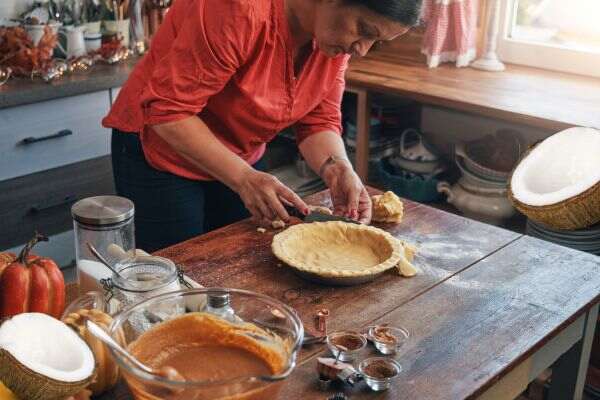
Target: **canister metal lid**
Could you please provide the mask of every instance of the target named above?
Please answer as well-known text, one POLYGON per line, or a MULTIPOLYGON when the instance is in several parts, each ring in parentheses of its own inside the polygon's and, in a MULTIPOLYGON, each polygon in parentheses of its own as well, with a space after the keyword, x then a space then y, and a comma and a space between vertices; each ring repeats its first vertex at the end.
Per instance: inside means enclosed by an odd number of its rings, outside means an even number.
POLYGON ((72 216, 76 221, 86 224, 93 225, 108 225, 122 222, 134 216, 134 203, 126 198, 118 196, 97 196, 83 199, 77 202, 73 205, 71 210, 72 216))

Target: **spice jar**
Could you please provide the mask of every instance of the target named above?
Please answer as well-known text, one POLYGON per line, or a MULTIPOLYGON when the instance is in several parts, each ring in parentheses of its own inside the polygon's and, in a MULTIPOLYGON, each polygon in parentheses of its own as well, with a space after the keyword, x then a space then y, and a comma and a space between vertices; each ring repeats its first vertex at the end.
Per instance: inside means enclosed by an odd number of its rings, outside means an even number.
POLYGON ((87 243, 92 245, 113 265, 120 260, 112 256, 108 247, 115 244, 125 251, 133 253, 135 248, 134 225, 134 203, 127 199, 117 196, 98 196, 82 199, 73 205, 71 211, 74 223, 75 245, 77 272, 77 280, 79 284, 79 293, 82 294, 91 291, 101 291, 102 287, 99 282, 102 278, 109 278, 112 272, 99 262, 89 249, 87 243))

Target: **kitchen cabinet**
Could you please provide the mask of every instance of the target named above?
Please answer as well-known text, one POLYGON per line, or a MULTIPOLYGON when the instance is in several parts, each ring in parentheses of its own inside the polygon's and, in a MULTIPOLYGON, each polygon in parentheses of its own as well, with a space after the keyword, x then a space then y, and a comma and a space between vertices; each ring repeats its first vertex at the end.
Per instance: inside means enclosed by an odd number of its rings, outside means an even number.
POLYGON ((110 154, 110 143, 109 130, 102 127, 100 122, 110 106, 108 91, 97 92, 4 109, 0 110, 0 181, 22 176, 110 154))
POLYGON ((69 266, 74 258, 72 227, 70 212, 71 205, 81 198, 115 193, 110 158, 110 130, 101 127, 101 119, 109 111, 111 95, 109 89, 89 93, 0 109, 0 219, 4 222, 0 239, 0 250, 9 249, 16 251, 32 236, 35 230, 49 236, 51 245, 46 247, 55 254, 43 254, 52 257, 62 266, 69 266))

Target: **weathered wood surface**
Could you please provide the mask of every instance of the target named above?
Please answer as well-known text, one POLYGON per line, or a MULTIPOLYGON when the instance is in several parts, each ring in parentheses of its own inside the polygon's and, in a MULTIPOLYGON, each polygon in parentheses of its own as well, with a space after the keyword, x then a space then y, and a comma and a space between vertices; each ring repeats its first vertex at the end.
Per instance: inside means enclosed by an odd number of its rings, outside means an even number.
MULTIPOLYGON (((360 326, 395 308, 447 278, 453 273, 460 271, 515 239, 520 235, 407 201, 404 221, 398 225, 389 224, 384 228, 397 237, 417 245, 418 253, 415 263, 422 272, 412 279, 401 278, 396 271, 389 271, 372 283, 350 287, 337 287, 317 285, 300 278, 290 269, 283 266, 272 254, 270 245, 274 231, 263 234, 257 232, 254 224, 249 221, 244 221, 193 239, 158 253, 179 263, 188 275, 204 286, 218 286, 248 289, 263 293, 283 301, 296 309, 308 330, 312 329, 314 312, 321 307, 328 307, 332 314, 329 325, 331 329, 342 329, 360 326)), ((313 204, 327 205, 328 196, 321 194, 308 199, 313 204)))
MULTIPOLYGON (((410 332, 411 338, 398 358, 404 369, 403 375, 388 393, 376 398, 451 400, 476 397, 554 336, 566 325, 574 320, 585 307, 600 300, 600 258, 528 237, 523 237, 438 285, 424 295, 418 297, 381 318, 376 322, 403 326, 410 332)), ((303 362, 281 397, 287 399, 320 399, 324 395, 315 386, 315 360, 303 362)), ((353 399, 376 397, 362 386, 350 392, 353 399)))
MULTIPOLYGON (((392 390, 382 394, 369 393, 359 388, 353 392, 353 398, 459 399, 475 396, 549 339, 586 306, 598 301, 600 289, 600 262, 598 258, 433 209, 406 200, 404 221, 398 225, 389 224, 382 227, 397 237, 416 244, 419 250, 415 263, 421 271, 415 278, 405 279, 391 271, 373 282, 353 287, 333 287, 318 285, 302 280, 286 267, 281 266, 271 253, 270 244, 273 233, 260 234, 249 221, 243 221, 166 249, 157 253, 178 262, 190 276, 205 286, 227 286, 258 291, 282 300, 296 308, 308 330, 312 329, 314 312, 321 307, 328 307, 332 314, 329 329, 360 329, 375 322, 386 322, 407 327, 412 337, 400 358, 406 371, 392 390)), ((280 399, 324 399, 328 393, 317 390, 315 382, 315 357, 324 351, 323 345, 302 350, 299 366, 290 379, 280 399)), ((311 204, 328 205, 328 194, 320 193, 308 199, 311 204)), ((122 387, 107 398, 127 399, 127 390, 122 387)))

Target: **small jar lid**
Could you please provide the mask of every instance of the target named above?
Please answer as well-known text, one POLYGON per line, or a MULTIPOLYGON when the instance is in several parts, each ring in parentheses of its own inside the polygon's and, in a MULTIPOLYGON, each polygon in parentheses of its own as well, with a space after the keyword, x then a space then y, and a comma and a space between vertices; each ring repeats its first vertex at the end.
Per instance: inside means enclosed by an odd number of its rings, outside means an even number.
POLYGON ((73 205, 71 210, 72 216, 76 221, 86 224, 93 225, 108 225, 122 222, 134 216, 134 203, 128 199, 118 196, 97 196, 83 199, 77 202, 73 205))
POLYGON ((178 271, 176 266, 170 259, 154 256, 139 255, 122 261, 113 266, 121 275, 112 274, 112 281, 118 289, 130 292, 144 293, 153 291, 164 287, 175 281, 178 277, 178 271))

